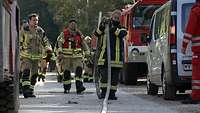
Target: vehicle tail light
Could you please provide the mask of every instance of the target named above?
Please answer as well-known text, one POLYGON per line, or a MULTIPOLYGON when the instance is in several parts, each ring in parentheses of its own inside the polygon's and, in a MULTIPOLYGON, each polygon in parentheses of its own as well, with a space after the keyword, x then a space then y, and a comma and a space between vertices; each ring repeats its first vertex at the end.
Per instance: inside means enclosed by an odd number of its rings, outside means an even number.
POLYGON ((169 43, 171 45, 175 45, 176 41, 176 37, 175 34, 176 30, 175 26, 171 26, 170 28, 170 32, 169 43))

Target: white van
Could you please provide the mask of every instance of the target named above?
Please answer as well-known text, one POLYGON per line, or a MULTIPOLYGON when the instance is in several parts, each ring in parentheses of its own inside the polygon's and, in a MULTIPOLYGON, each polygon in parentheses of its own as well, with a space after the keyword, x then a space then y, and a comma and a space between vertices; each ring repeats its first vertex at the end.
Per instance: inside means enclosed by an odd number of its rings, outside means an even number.
POLYGON ((192 67, 191 63, 192 57, 192 53, 190 48, 188 48, 186 56, 181 53, 182 42, 184 30, 187 24, 189 13, 191 8, 194 4, 195 0, 170 0, 165 4, 157 10, 155 12, 152 18, 150 35, 148 40, 149 44, 148 49, 148 56, 147 61, 148 65, 147 86, 147 93, 150 95, 157 95, 159 86, 162 86, 164 99, 171 99, 169 100, 175 99, 176 93, 177 91, 181 92, 185 92, 185 90, 191 89, 191 78, 192 72, 191 74, 192 67))

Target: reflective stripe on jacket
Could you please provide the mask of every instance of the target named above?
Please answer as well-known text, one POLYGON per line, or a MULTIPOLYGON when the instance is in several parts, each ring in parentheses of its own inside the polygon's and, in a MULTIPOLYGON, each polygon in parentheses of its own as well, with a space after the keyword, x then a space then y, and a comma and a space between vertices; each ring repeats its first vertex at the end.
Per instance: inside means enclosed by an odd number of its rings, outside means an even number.
MULTIPOLYGON (((123 28, 119 26, 118 26, 116 30, 113 32, 111 32, 112 28, 110 28, 110 42, 111 58, 111 66, 114 67, 122 67, 123 65, 123 38, 127 35, 127 31, 123 28)), ((99 37, 100 39, 101 37, 100 42, 100 53, 98 61, 98 65, 105 65, 105 63, 107 59, 107 48, 106 50, 107 46, 106 37, 104 33, 105 32, 100 31, 98 27, 95 33, 95 35, 99 37)))

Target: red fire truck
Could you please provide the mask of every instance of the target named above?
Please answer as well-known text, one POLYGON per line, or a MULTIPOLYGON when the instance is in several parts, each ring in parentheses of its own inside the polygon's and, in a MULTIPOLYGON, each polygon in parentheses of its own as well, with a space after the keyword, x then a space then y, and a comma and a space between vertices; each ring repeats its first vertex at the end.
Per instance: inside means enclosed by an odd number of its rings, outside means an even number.
POLYGON ((124 62, 124 67, 121 75, 120 76, 120 81, 126 84, 136 84, 137 82, 137 78, 140 77, 146 76, 148 72, 146 60, 147 50, 147 44, 146 40, 149 33, 149 29, 151 18, 155 10, 168 1, 169 0, 136 0, 134 4, 130 5, 126 5, 124 9, 123 10, 121 18, 121 24, 128 30, 128 34, 124 41, 124 57, 125 55, 124 62))
POLYGON ((18 79, 19 71, 19 39, 19 8, 17 4, 17 0, 0 0, 0 113, 17 113, 19 106, 18 95, 19 77, 18 79))

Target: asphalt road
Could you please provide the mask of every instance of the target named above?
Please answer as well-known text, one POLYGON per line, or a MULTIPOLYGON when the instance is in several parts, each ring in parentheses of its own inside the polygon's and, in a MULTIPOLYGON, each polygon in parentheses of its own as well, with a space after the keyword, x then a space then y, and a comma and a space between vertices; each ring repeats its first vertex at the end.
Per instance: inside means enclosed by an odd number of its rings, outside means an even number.
MULTIPOLYGON (((79 95, 76 94, 75 86, 73 83, 71 92, 68 94, 64 94, 63 91, 62 84, 56 82, 56 76, 52 76, 53 73, 48 73, 47 80, 45 83, 40 82, 39 81, 35 87, 35 93, 37 97, 33 98, 24 99, 22 95, 20 95, 20 108, 19 113, 100 113, 102 106, 102 100, 97 99, 95 91, 95 87, 93 83, 84 83, 87 89, 83 94, 79 95)), ((145 84, 146 84, 145 80, 141 80, 136 86, 131 86, 119 85, 119 89, 117 93, 118 100, 113 100, 108 102, 108 113, 200 113, 200 104, 192 105, 185 105, 179 102, 189 96, 187 94, 181 94, 177 95, 177 98, 173 101, 167 101, 162 98, 162 93, 163 92, 159 91, 159 95, 155 96, 151 96, 146 94, 146 88, 145 84)))

